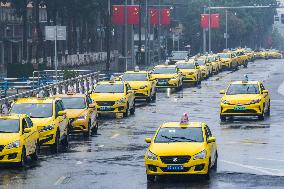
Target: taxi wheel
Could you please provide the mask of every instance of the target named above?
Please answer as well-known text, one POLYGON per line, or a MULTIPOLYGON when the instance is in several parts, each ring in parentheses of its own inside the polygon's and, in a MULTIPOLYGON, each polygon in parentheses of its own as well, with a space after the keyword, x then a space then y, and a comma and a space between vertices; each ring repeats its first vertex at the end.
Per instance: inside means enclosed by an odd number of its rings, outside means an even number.
POLYGON ((154 182, 155 180, 155 176, 151 175, 147 175, 147 181, 150 182, 154 182))
POLYGON ((39 144, 37 141, 36 146, 36 148, 34 153, 31 155, 31 159, 34 161, 37 161, 38 159, 39 150, 40 146, 39 148, 39 144))
POLYGON ((213 167, 211 168, 215 171, 216 171, 218 166, 218 153, 216 151, 216 155, 213 167))
POLYGON ((98 128, 98 122, 96 122, 96 125, 92 128, 91 133, 93 134, 97 134, 98 128))
POLYGON ((269 104, 267 112, 267 115, 270 116, 271 109, 270 106, 270 102, 269 104))
POLYGON ((84 132, 83 134, 85 138, 90 136, 91 128, 90 130, 91 126, 91 122, 89 119, 88 124, 88 128, 87 132, 84 132))
POLYGON ((223 122, 227 121, 226 120, 226 116, 220 115, 220 120, 223 122))
POLYGON ((149 97, 147 97, 146 100, 147 103, 150 103, 152 100, 151 96, 149 97))
POLYGON ((155 101, 156 99, 156 92, 155 92, 152 97, 152 101, 155 101))
POLYGON ((264 113, 265 115, 264 110, 263 108, 262 114, 258 116, 259 121, 260 120, 264 120, 264 113))
POLYGON ((126 112, 124 114, 123 112, 123 117, 128 117, 129 111, 129 104, 127 104, 126 112))
POLYGON ((67 133, 63 141, 62 140, 62 145, 66 148, 68 148, 69 144, 69 132, 67 129, 67 133))
POLYGON ((22 149, 21 162, 19 163, 20 167, 25 167, 27 162, 26 150, 24 146, 22 149))
POLYGON ((208 165, 208 169, 207 174, 204 175, 204 177, 206 180, 210 180, 210 177, 211 173, 210 175, 211 169, 211 165, 210 161, 211 163, 211 159, 210 157, 208 165))
POLYGON ((55 139, 55 143, 52 145, 51 146, 51 152, 54 153, 58 153, 59 149, 59 142, 60 144, 59 138, 60 134, 58 130, 56 133, 55 139))
POLYGON ((134 115, 135 111, 135 100, 133 106, 130 110, 130 114, 133 115, 134 115))

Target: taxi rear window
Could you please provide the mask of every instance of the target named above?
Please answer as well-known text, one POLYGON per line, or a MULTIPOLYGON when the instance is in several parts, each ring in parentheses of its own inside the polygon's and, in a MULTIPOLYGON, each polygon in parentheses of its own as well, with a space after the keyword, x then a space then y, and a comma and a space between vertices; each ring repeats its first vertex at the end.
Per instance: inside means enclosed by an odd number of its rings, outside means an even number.
POLYGON ((188 127, 184 128, 180 127, 173 127, 171 128, 162 128, 159 130, 157 135, 155 139, 155 143, 160 143, 179 142, 204 142, 202 128, 200 127, 188 127))
POLYGON ((18 133, 20 129, 20 124, 18 119, 0 119, 0 133, 18 133))

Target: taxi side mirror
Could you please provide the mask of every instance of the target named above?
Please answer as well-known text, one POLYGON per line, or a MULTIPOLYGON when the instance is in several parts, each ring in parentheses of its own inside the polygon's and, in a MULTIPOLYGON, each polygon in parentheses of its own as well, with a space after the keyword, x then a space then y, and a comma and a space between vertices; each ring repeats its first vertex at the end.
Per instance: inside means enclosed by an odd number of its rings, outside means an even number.
POLYGON ((225 90, 221 90, 220 93, 221 94, 225 94, 225 90))
POLYGON ((263 90, 262 93, 264 94, 268 94, 268 90, 263 90))
POLYGON ((147 143, 151 143, 152 141, 152 139, 150 138, 145 138, 145 142, 147 143))
POLYGON ((89 104, 88 107, 91 108, 95 108, 96 106, 96 104, 94 102, 93 104, 89 104))
POLYGON ((30 133, 32 131, 31 128, 25 128, 24 131, 24 133, 30 133))
POLYGON ((58 116, 62 116, 66 115, 66 112, 64 111, 59 111, 58 114, 58 116))
POLYGON ((216 138, 214 137, 209 137, 207 141, 208 145, 210 143, 216 142, 216 138))

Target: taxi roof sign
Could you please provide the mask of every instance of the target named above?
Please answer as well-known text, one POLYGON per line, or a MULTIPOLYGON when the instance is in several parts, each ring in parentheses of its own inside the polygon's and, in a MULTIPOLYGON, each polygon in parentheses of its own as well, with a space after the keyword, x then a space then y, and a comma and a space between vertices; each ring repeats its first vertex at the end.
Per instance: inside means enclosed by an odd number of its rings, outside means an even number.
POLYGON ((188 113, 184 113, 181 119, 180 123, 181 125, 185 125, 189 123, 189 118, 188 113))

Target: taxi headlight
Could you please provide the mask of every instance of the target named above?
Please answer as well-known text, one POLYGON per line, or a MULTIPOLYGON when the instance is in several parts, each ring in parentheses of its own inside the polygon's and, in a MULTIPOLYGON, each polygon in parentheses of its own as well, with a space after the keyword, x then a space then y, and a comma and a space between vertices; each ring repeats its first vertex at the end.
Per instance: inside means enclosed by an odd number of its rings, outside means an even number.
POLYGON ((223 100, 222 103, 225 104, 229 104, 229 101, 225 100, 223 100))
POLYGON ((88 115, 85 115, 83 116, 78 117, 75 119, 80 120, 86 120, 87 116, 88 115))
POLYGON ((205 159, 207 154, 206 150, 204 150, 194 156, 194 160, 201 159, 205 159))
POLYGON ((123 104, 126 103, 126 98, 122 98, 115 103, 119 104, 123 104))
POLYGON ((151 160, 157 160, 157 156, 149 150, 148 150, 147 154, 147 158, 151 160))
POLYGON ((141 86, 140 89, 144 89, 147 88, 147 85, 143 85, 145 86, 141 86))
POLYGON ((11 143, 7 146, 7 149, 18 148, 20 147, 20 140, 16 140, 18 141, 15 141, 11 143))
POLYGON ((251 104, 255 104, 260 102, 262 100, 258 99, 257 100, 253 100, 249 103, 251 104))
POLYGON ((50 124, 52 125, 45 126, 39 131, 41 132, 49 131, 53 129, 54 129, 54 124, 50 124))

